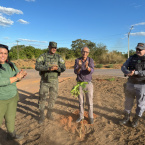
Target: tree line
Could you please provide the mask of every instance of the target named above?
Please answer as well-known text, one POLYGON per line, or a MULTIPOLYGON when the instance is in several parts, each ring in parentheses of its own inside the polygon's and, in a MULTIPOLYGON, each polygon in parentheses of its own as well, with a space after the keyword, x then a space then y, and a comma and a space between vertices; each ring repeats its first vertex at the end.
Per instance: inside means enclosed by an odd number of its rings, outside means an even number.
MULTIPOLYGON (((89 40, 86 40, 78 39, 74 41, 72 41, 71 48, 71 49, 64 47, 57 48, 57 53, 61 55, 64 59, 72 59, 77 58, 81 56, 81 48, 84 46, 88 46, 90 50, 90 52, 89 56, 94 59, 94 60, 96 63, 107 64, 121 63, 125 61, 125 58, 126 60, 128 55, 127 53, 123 53, 115 50, 111 52, 109 52, 108 48, 107 50, 107 46, 102 43, 97 44, 97 45, 89 40)), ((18 51, 16 46, 11 47, 9 54, 9 56, 11 60, 22 59, 35 59, 39 57, 39 55, 40 55, 48 51, 48 48, 44 49, 36 48, 32 46, 18 45, 18 51)), ((134 50, 130 50, 130 55, 136 54, 134 50)))

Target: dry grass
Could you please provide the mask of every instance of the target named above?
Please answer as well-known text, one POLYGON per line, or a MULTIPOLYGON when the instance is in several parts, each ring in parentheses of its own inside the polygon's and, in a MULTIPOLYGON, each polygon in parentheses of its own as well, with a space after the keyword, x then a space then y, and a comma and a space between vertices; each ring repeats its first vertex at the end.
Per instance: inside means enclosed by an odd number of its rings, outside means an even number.
POLYGON ((109 52, 111 53, 102 54, 99 58, 98 63, 103 64, 119 64, 125 62, 125 58, 120 54, 115 53, 113 52, 109 52))

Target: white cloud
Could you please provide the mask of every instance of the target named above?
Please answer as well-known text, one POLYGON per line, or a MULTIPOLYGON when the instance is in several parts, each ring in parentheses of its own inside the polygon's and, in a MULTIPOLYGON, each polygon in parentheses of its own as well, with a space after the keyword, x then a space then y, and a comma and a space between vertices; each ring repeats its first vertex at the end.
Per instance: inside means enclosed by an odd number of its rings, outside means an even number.
POLYGON ((144 25, 145 25, 145 22, 141 22, 141 23, 134 24, 133 26, 144 25))
POLYGON ((126 35, 122 38, 120 39, 124 39, 127 38, 127 34, 124 34, 126 35))
POLYGON ((145 32, 138 32, 134 33, 130 33, 130 35, 135 36, 145 36, 145 32))
POLYGON ((4 37, 4 39, 11 39, 8 37, 4 37))
POLYGON ((139 8, 143 5, 138 5, 137 3, 136 3, 129 4, 135 8, 139 8))
POLYGON ((46 48, 49 46, 47 45, 45 45, 35 44, 27 44, 27 46, 28 46, 38 47, 43 48, 41 47, 46 48))
POLYGON ((45 43, 49 43, 46 41, 41 41, 35 40, 25 39, 19 38, 20 42, 21 41, 34 42, 45 43))
POLYGON ((15 9, 11 8, 8 8, 0 6, 0 13, 3 13, 9 15, 18 14, 22 14, 24 13, 20 10, 15 9))
POLYGON ((22 24, 28 24, 30 23, 22 19, 19 19, 18 22, 22 24))
POLYGON ((35 0, 24 0, 30 2, 35 2, 35 0))
POLYGON ((7 19, 0 14, 0 26, 6 26, 13 25, 14 22, 12 20, 8 19, 7 19))
POLYGON ((133 7, 138 8, 139 8, 143 5, 136 5, 133 7))

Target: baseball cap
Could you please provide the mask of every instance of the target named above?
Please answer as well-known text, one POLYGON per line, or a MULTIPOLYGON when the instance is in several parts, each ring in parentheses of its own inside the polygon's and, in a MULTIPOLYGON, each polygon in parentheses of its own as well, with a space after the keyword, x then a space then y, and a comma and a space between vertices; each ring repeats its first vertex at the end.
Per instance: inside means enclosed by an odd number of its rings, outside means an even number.
POLYGON ((138 43, 136 47, 136 50, 138 48, 142 50, 145 49, 145 43, 138 43))
POLYGON ((57 48, 57 43, 55 42, 49 42, 49 46, 57 48))

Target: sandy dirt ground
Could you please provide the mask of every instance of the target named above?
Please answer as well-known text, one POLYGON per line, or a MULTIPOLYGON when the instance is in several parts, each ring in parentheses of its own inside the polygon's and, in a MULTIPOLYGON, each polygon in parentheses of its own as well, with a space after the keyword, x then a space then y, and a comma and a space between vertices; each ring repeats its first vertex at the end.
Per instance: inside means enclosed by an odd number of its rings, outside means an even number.
MULTIPOLYGON (((76 85, 75 77, 67 78, 63 78, 59 79, 59 94, 53 111, 54 121, 48 120, 47 117, 42 125, 38 125, 38 102, 39 80, 33 79, 27 80, 17 83, 18 89, 20 96, 20 100, 18 103, 15 126, 16 126, 17 133, 20 133, 24 135, 24 139, 20 141, 15 140, 13 141, 6 141, 6 134, 5 121, 0 130, 0 145, 141 145, 145 144, 145 133, 144 135, 145 127, 145 117, 144 114, 137 128, 132 128, 130 124, 121 127, 118 123, 123 116, 124 102, 124 90, 123 86, 127 79, 123 78, 113 77, 116 79, 112 81, 111 80, 112 77, 107 76, 103 76, 93 75, 94 93, 94 124, 92 125, 88 124, 87 104, 85 104, 85 120, 80 123, 74 123, 79 116, 78 103, 78 99, 71 96, 70 91, 74 85, 76 85)), ((135 108, 133 108, 131 119, 135 112, 135 108)), ((48 112, 46 107, 45 114, 48 112)))

